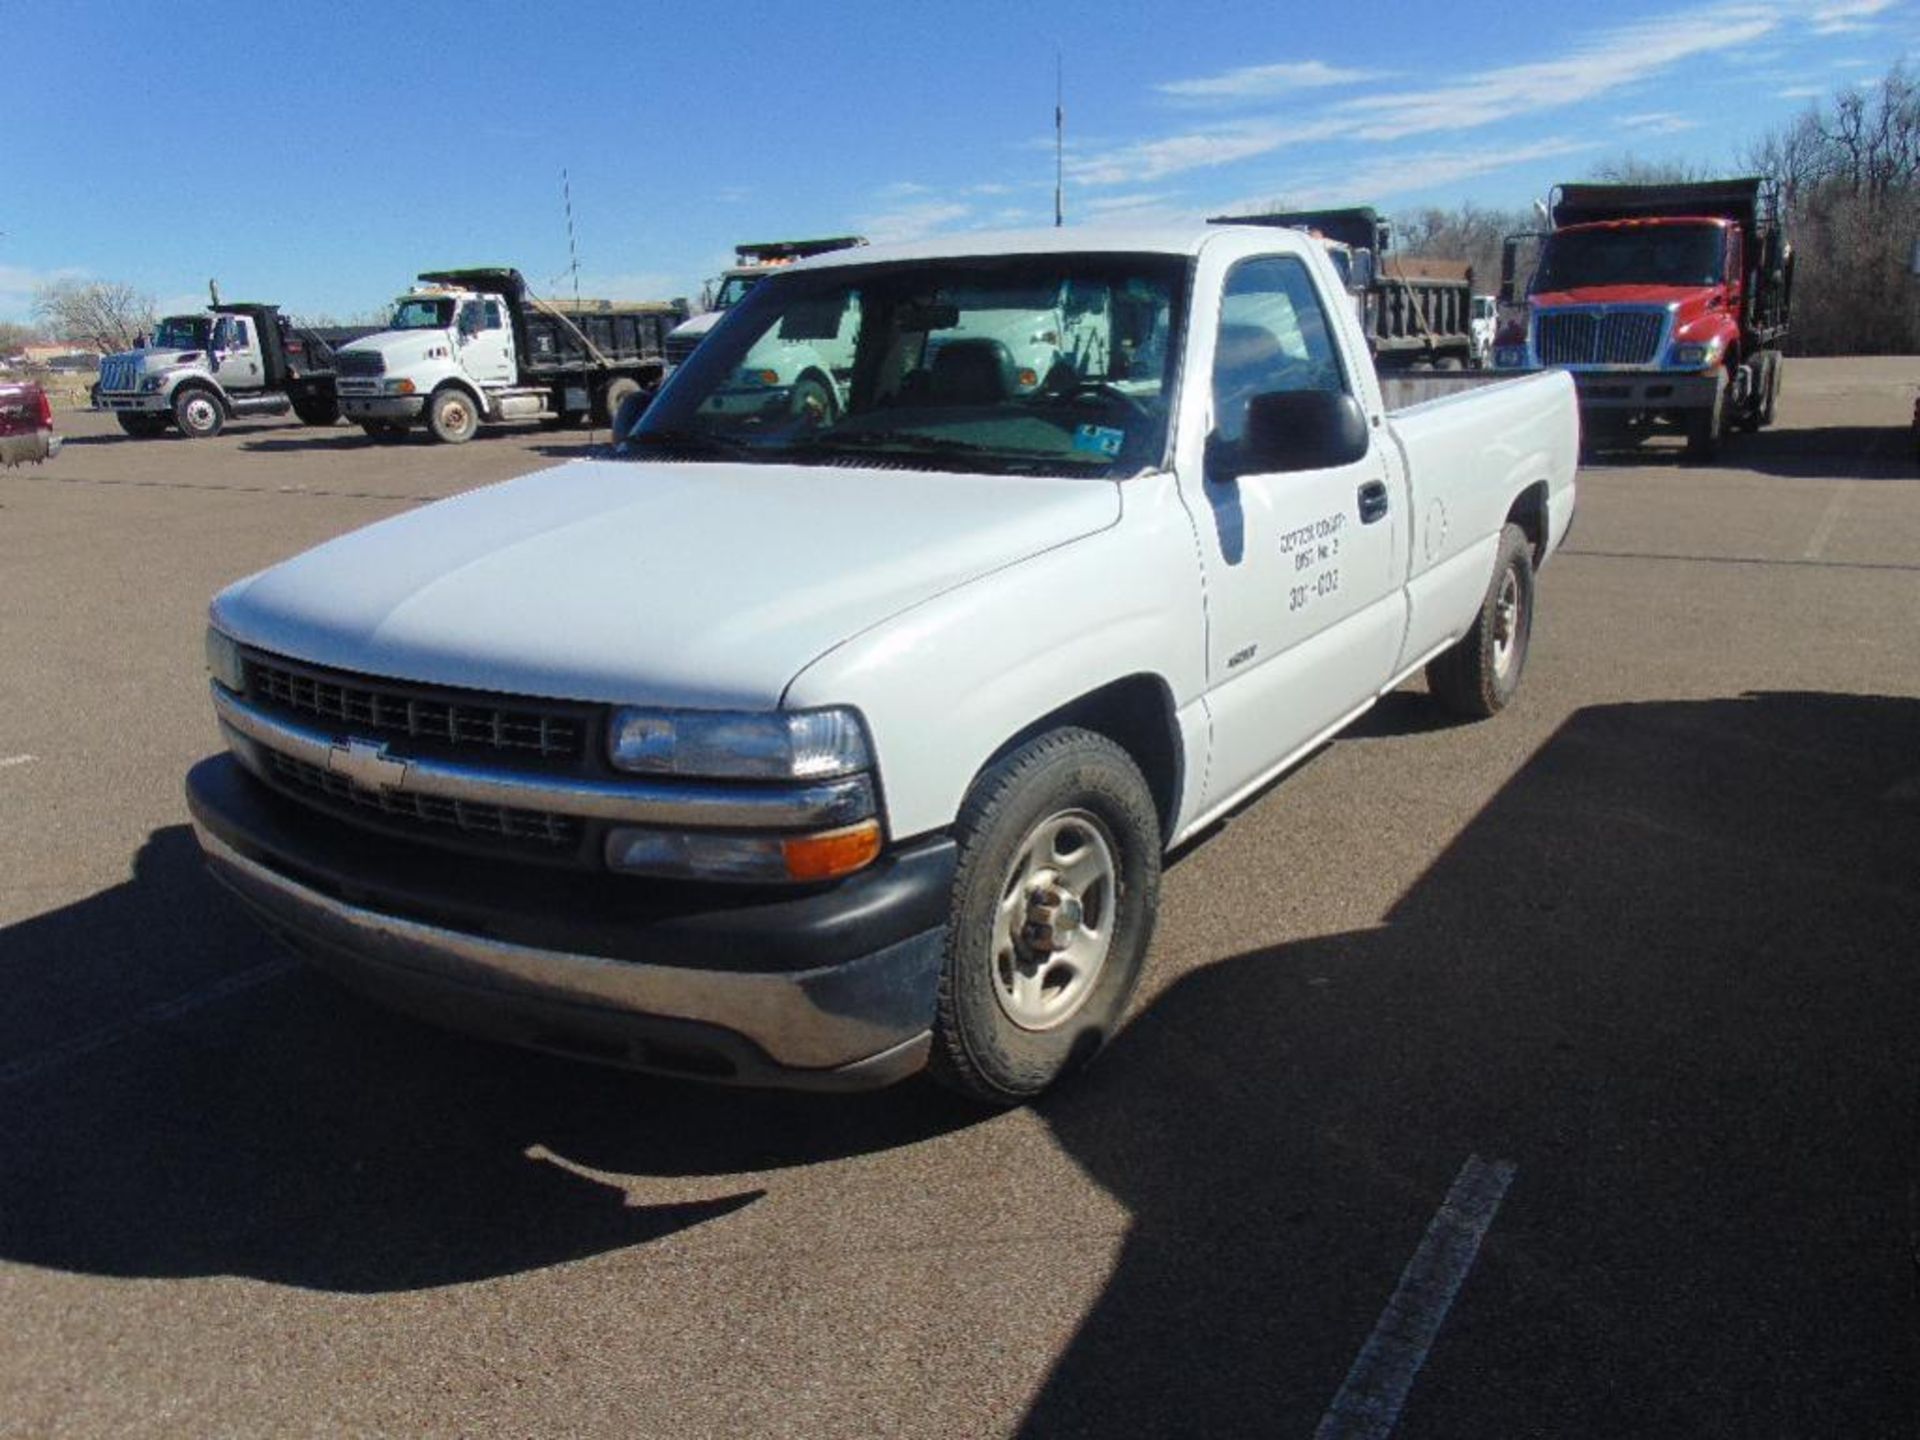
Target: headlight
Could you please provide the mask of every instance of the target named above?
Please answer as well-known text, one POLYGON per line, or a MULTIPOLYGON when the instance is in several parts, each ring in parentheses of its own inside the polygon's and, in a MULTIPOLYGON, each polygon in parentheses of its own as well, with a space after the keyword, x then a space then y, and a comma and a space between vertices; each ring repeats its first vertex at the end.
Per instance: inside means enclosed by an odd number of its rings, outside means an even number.
POLYGON ((205 652, 207 668, 212 679, 228 690, 236 693, 243 692, 245 685, 244 666, 239 646, 232 638, 210 625, 205 631, 205 652))
POLYGON ((845 776, 871 767, 871 752, 860 716, 845 708, 787 712, 688 711, 625 708, 614 711, 608 741, 609 760, 616 768, 637 773, 720 778, 807 780, 845 776))
POLYGON ((153 393, 159 391, 164 383, 164 377, 160 375, 143 377, 139 387, 141 393, 153 393))
POLYGON ((1720 341, 1716 339, 1706 343, 1685 343, 1672 345, 1669 352, 1668 365, 1675 368, 1692 369, 1704 368, 1716 362, 1720 348, 1720 341))
POLYGON ((724 834, 616 827, 608 832, 603 853, 609 870, 667 878, 770 883, 821 881, 849 874, 870 864, 880 853, 881 833, 877 820, 868 821, 814 835, 797 836, 724 834))
POLYGON ((1502 345, 1494 348, 1494 365, 1498 368, 1524 368, 1526 361, 1526 347, 1522 345, 1502 345))
POLYGON ((410 379, 390 379, 383 382, 383 392, 390 395, 413 395, 416 390, 415 382, 410 379))

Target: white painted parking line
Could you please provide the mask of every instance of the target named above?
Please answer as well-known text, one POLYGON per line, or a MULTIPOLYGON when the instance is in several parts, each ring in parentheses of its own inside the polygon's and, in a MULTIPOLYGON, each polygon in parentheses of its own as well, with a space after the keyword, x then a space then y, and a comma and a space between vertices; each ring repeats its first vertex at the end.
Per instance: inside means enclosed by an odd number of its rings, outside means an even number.
POLYGON ((1838 521, 1846 510, 1854 485, 1852 481, 1839 481, 1803 552, 1803 559, 1819 559, 1827 544, 1838 521))
POLYGON ((1315 1440, 1383 1440, 1392 1433, 1416 1377, 1475 1259, 1517 1169, 1505 1161, 1488 1162, 1473 1154, 1463 1165, 1369 1337, 1315 1431, 1315 1440))
POLYGON ((20 754, 0 758, 0 769, 12 768, 33 762, 37 757, 31 754, 20 754))
POLYGON ((196 1010, 241 993, 280 976, 301 963, 289 955, 271 960, 225 977, 202 988, 157 1003, 121 1021, 89 1031, 0 1066, 0 1089, 16 1084, 99 1051, 196 1010))

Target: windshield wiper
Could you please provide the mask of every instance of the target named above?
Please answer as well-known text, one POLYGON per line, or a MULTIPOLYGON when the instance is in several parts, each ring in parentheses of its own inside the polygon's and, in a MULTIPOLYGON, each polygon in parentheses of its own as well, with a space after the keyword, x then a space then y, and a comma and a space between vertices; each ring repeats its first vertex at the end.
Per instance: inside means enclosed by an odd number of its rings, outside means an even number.
POLYGON ((663 449, 693 451, 697 453, 735 455, 751 452, 754 448, 742 441, 697 430, 682 428, 663 428, 631 431, 615 443, 616 453, 631 453, 644 449, 663 449))

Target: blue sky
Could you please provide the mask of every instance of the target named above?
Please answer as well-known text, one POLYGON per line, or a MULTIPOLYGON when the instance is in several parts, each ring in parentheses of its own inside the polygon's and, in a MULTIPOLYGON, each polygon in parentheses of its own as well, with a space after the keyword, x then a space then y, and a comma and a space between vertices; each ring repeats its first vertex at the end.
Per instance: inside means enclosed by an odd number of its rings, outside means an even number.
POLYGON ((1262 202, 1523 206, 1551 184, 1626 153, 1731 166, 1745 142, 1838 86, 1873 80, 1920 45, 1920 0, 1735 0, 1731 3, 1513 6, 1505 0, 1373 5, 1062 3, 725 5, 408 3, 286 6, 206 0, 194 5, 0 2, 6 49, 7 176, 0 194, 0 319, 28 319, 34 285, 59 274, 130 281, 172 310, 199 304, 210 276, 229 298, 275 299, 300 314, 373 310, 424 268, 512 263, 549 292, 571 289, 560 171, 570 170, 584 293, 646 299, 695 293, 739 241, 855 231, 878 239, 1052 221, 1055 49, 1066 75, 1068 223, 1186 218, 1262 202))

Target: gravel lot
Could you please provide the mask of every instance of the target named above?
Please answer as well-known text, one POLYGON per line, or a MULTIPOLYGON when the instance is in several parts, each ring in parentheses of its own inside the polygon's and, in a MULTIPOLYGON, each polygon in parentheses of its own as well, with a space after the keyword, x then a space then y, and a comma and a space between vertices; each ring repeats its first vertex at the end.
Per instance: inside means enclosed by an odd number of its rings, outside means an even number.
POLYGON ((984 1117, 918 1083, 851 1099, 708 1090, 492 1048, 386 1016, 291 963, 202 875, 179 793, 182 772, 216 745, 199 658, 205 600, 221 584, 356 525, 587 451, 585 432, 490 434, 465 447, 368 445, 356 431, 242 422, 214 441, 130 440, 96 416, 63 416, 68 448, 50 465, 0 474, 0 1311, 0 1435, 1303 1436, 1397 1365, 1412 1381, 1397 1436, 1875 1436, 1913 1433, 1920 1396, 1913 1243, 1920 1071, 1920 478, 1905 431, 1920 367, 1908 359, 1792 362, 1775 431, 1734 439, 1722 468, 1686 468, 1665 441, 1585 468, 1570 550, 1545 571, 1528 680, 1517 708, 1484 726, 1442 725, 1411 686, 1178 860, 1146 990, 1103 1062, 1039 1108, 984 1117))

